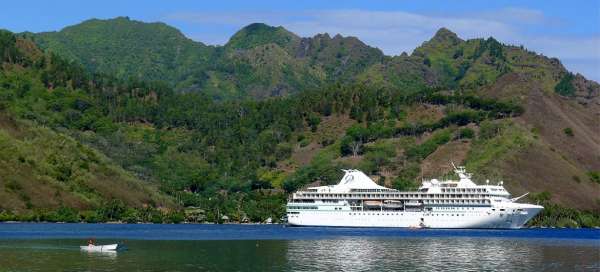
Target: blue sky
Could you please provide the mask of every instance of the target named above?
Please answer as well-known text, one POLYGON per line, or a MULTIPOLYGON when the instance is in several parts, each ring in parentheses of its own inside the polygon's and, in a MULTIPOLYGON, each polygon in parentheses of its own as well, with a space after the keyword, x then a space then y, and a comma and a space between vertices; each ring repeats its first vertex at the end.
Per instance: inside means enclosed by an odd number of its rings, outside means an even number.
POLYGON ((209 44, 224 44, 236 30, 252 22, 262 22, 274 25, 281 25, 302 36, 311 36, 318 33, 341 34, 345 36, 356 36, 368 44, 380 48, 388 55, 397 55, 404 51, 409 52, 433 35, 438 28, 447 27, 463 38, 487 37, 492 36, 505 43, 520 45, 548 56, 558 57, 569 70, 581 73, 590 78, 600 82, 600 1, 390 1, 381 0, 359 1, 257 1, 185 1, 181 0, 163 1, 154 0, 138 1, 114 0, 92 1, 11 1, 2 4, 0 15, 0 27, 16 32, 29 31, 35 32, 54 31, 90 18, 112 18, 118 16, 128 16, 133 19, 149 22, 162 21, 179 29, 189 38, 209 44))

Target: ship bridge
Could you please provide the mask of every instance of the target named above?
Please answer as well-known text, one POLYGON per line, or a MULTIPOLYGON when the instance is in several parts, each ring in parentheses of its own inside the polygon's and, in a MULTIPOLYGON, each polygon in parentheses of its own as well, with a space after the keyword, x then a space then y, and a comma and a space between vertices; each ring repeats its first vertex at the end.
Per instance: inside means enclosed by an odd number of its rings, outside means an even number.
POLYGON ((454 172, 458 175, 459 179, 457 180, 444 180, 442 181, 435 179, 423 181, 421 186, 419 187, 419 191, 429 193, 445 193, 449 192, 454 193, 470 193, 474 192, 479 193, 486 193, 491 196, 495 196, 508 198, 510 195, 503 186, 503 182, 501 181, 496 185, 489 185, 489 180, 486 181, 486 185, 478 185, 471 180, 472 174, 467 172, 464 166, 457 167, 454 167, 454 172))

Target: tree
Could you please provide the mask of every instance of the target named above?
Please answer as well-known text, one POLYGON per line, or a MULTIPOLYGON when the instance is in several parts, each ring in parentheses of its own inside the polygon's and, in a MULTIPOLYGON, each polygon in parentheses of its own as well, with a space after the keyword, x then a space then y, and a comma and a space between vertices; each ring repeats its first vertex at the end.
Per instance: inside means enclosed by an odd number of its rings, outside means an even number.
POLYGON ((493 138, 501 132, 501 128, 502 128, 501 124, 487 120, 480 123, 479 139, 489 139, 493 138))
POLYGON ((121 218, 123 214, 126 210, 126 206, 125 205, 121 200, 114 199, 112 200, 107 202, 103 204, 99 210, 99 213, 104 220, 109 221, 116 221, 121 220, 121 218))
POLYGON ((471 128, 462 128, 464 129, 460 129, 457 134, 457 139, 471 139, 474 137, 475 133, 471 128))
POLYGON ((563 96, 574 96, 575 94, 575 87, 574 87, 572 82, 575 76, 571 73, 566 73, 557 84, 555 87, 555 91, 559 94, 563 96))

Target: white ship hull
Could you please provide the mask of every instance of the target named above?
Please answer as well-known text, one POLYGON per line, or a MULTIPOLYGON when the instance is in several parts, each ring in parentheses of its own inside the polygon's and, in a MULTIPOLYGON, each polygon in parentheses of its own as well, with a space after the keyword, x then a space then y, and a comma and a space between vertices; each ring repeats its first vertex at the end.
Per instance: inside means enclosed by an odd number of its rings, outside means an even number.
POLYGON ((417 228, 488 228, 517 229, 522 227, 542 210, 543 206, 515 202, 527 194, 512 199, 500 181, 499 185, 490 185, 488 180, 485 185, 477 185, 470 179, 471 175, 461 166, 454 170, 459 177, 458 181, 451 180, 441 181, 436 180, 424 181, 416 191, 400 191, 375 184, 368 176, 357 170, 344 170, 345 174, 338 185, 311 187, 293 193, 287 205, 287 223, 292 226, 364 227, 417 228))
POLYGON ((540 206, 530 205, 533 207, 525 208, 519 212, 506 211, 502 212, 489 209, 472 212, 408 212, 370 211, 366 212, 324 211, 304 211, 298 214, 288 215, 288 224, 292 226, 317 226, 340 227, 377 227, 400 228, 443 228, 447 229, 456 228, 484 228, 517 229, 523 227, 525 223, 537 214, 542 209, 540 206))

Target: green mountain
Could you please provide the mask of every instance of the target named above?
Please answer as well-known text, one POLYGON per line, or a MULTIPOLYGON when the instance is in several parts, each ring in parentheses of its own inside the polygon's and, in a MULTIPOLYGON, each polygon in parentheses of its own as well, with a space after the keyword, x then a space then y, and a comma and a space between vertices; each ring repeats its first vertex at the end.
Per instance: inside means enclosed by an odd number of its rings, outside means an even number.
POLYGON ((67 27, 59 32, 49 32, 34 34, 34 39, 41 47, 57 53, 67 58, 79 61, 90 71, 97 73, 103 73, 125 79, 131 77, 143 80, 158 80, 171 82, 175 85, 180 84, 186 85, 186 81, 197 79, 191 77, 197 69, 201 69, 209 63, 214 50, 213 48, 186 38, 179 30, 162 23, 144 23, 130 20, 126 17, 119 17, 111 20, 101 20, 93 19, 74 26, 67 27))
POLYGON ((318 35, 312 38, 301 38, 281 27, 274 27, 259 23, 248 25, 233 35, 225 46, 211 47, 185 38, 178 30, 161 23, 146 23, 130 20, 124 16, 110 20, 89 20, 56 32, 29 34, 40 47, 81 63, 91 72, 113 75, 120 79, 157 80, 168 82, 171 87, 184 92, 193 91, 200 92, 219 99, 243 99, 249 97, 262 98, 292 94, 302 90, 321 87, 326 83, 351 79, 370 65, 383 60, 383 54, 378 49, 372 48, 352 37, 345 38, 338 35, 332 38, 327 35, 318 35))
MULTIPOLYGON (((532 224, 570 226, 600 226, 600 164, 596 114, 600 109, 600 85, 568 72, 557 59, 548 58, 522 48, 503 44, 493 38, 463 40, 445 28, 410 54, 390 57, 352 37, 318 35, 312 38, 301 38, 280 27, 252 24, 236 33, 226 46, 212 48, 209 63, 201 63, 185 82, 169 81, 165 83, 127 78, 114 72, 114 77, 94 73, 80 56, 73 57, 44 44, 37 35, 7 35, 3 45, 0 101, 7 116, 34 127, 44 127, 51 132, 66 135, 78 143, 105 156, 112 163, 136 179, 158 187, 180 205, 197 213, 193 216, 186 214, 188 220, 220 221, 223 214, 234 220, 262 221, 269 217, 280 219, 287 192, 315 183, 332 184, 340 178, 340 168, 360 168, 382 184, 400 189, 413 188, 421 177, 436 177, 450 174, 449 161, 463 164, 479 178, 503 179, 509 190, 516 195, 531 191, 529 201, 542 202, 547 208, 532 224), (41 51, 30 41, 30 37, 47 51, 41 51)), ((122 19, 125 25, 144 24, 120 18, 101 22, 112 24, 122 19)), ((24 211, 1 207, 15 214, 24 211)))

